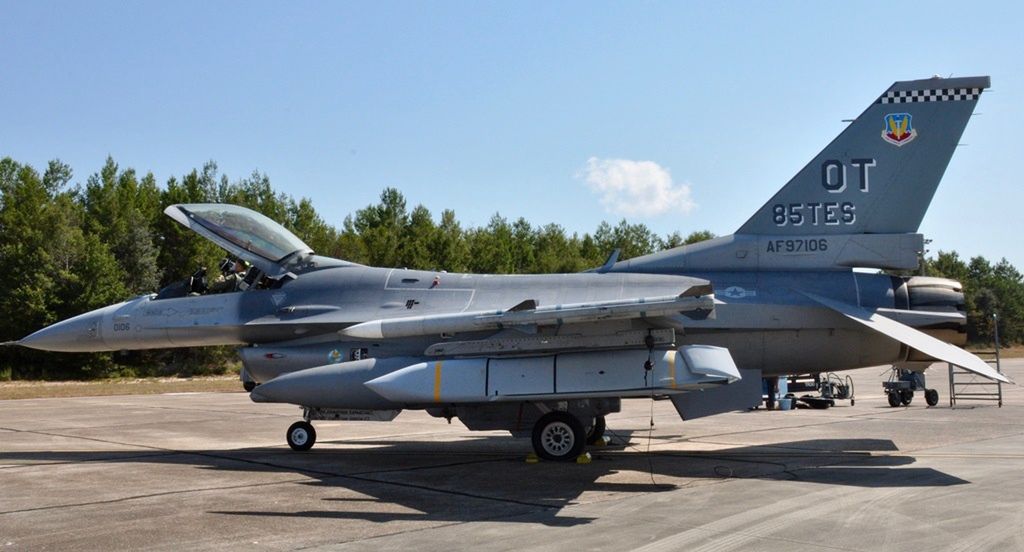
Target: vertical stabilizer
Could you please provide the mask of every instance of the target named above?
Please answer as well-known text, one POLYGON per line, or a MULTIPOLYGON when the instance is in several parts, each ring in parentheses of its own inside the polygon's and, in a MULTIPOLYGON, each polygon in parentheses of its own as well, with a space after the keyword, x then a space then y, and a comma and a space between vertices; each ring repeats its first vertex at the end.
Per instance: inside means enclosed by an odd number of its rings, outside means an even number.
POLYGON ((990 78, 986 77, 936 78, 895 83, 873 103, 738 230, 736 234, 780 235, 893 234, 916 232, 982 91, 990 86, 990 78))

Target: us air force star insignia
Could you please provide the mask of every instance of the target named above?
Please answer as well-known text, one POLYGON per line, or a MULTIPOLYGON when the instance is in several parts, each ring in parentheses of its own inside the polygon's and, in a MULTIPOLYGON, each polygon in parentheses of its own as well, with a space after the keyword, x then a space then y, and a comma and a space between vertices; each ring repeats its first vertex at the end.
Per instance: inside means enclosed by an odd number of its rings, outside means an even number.
POLYGON ((756 296, 756 291, 752 290, 747 290, 744 288, 737 286, 729 286, 716 295, 732 299, 739 299, 756 296))

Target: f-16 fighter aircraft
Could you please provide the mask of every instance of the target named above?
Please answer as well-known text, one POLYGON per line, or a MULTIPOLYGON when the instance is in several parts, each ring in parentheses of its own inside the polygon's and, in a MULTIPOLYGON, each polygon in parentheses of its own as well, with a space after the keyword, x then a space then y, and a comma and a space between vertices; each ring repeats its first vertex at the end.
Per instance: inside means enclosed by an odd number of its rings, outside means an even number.
POLYGON ((951 344, 964 342, 963 294, 957 281, 932 278, 899 278, 877 273, 853 272, 853 268, 910 269, 917 268, 924 238, 916 231, 989 77, 896 82, 733 235, 620 262, 614 258, 589 273, 552 275, 480 275, 370 267, 316 255, 300 239, 262 215, 237 206, 216 204, 171 205, 164 213, 226 250, 237 262, 224 263, 226 279, 209 288, 199 274, 185 282, 49 326, 19 341, 22 346, 54 351, 106 351, 238 344, 244 366, 243 377, 254 401, 301 405, 304 418, 287 429, 287 443, 295 450, 308 450, 315 442, 314 420, 391 420, 403 409, 424 409, 435 417, 458 418, 471 430, 506 430, 531 437, 537 455, 552 460, 572 460, 604 432, 604 415, 618 410, 624 397, 670 398, 685 420, 760 403, 762 377, 841 370, 888 363, 947 361, 996 380, 1009 381, 980 359, 951 344))

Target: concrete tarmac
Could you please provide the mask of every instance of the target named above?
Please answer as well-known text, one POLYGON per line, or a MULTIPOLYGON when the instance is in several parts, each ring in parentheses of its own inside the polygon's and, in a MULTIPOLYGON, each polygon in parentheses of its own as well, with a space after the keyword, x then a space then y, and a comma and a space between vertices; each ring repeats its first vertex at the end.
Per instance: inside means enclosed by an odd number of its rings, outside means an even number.
MULTIPOLYGON (((787 550, 1024 550, 1024 389, 1004 385, 1004 407, 978 401, 949 407, 945 364, 929 370, 929 384, 940 391, 940 405, 928 409, 920 392, 909 407, 890 408, 882 392, 883 367, 855 371, 856 405, 841 404, 828 410, 751 411, 682 422, 668 401, 625 400, 622 412, 608 417, 611 446, 592 450, 592 464, 525 463, 530 443, 501 432, 473 432, 419 412, 404 412, 393 422, 317 422, 317 447, 306 453, 293 453, 284 443, 284 430, 300 416, 297 407, 253 404, 246 394, 193 394, 0 401, 0 550, 223 550, 367 549, 378 550, 787 550)), ((1002 364, 1009 377, 1024 382, 1024 359, 1002 364)))

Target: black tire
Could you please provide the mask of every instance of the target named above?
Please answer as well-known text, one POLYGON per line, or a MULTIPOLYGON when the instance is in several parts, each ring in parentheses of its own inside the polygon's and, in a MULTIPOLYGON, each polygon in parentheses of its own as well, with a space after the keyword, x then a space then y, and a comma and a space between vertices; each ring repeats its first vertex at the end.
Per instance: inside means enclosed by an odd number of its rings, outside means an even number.
POLYGON ((892 391, 888 393, 888 402, 891 407, 899 407, 902 401, 901 400, 900 393, 897 391, 892 391))
POLYGON ((937 390, 933 389, 929 389, 925 391, 925 399, 928 406, 933 407, 937 405, 939 401, 939 395, 937 390))
POLYGON ((582 454, 586 443, 586 432, 581 422, 574 416, 565 412, 557 411, 543 415, 534 426, 532 434, 532 442, 535 453, 541 458, 554 461, 572 461, 582 454))
POLYGON ((308 421, 300 421, 291 425, 287 431, 286 438, 288 444, 293 451, 307 451, 315 444, 316 438, 316 433, 314 428, 308 421))
POLYGON ((604 416, 596 416, 593 426, 587 436, 586 444, 591 445, 595 444, 603 438, 606 428, 606 421, 604 416))
POLYGON ((243 387, 246 392, 252 392, 257 386, 256 382, 250 381, 244 381, 243 383, 243 387))
POLYGON ((914 395, 913 391, 909 390, 900 390, 900 399, 903 406, 909 406, 913 399, 914 395))

